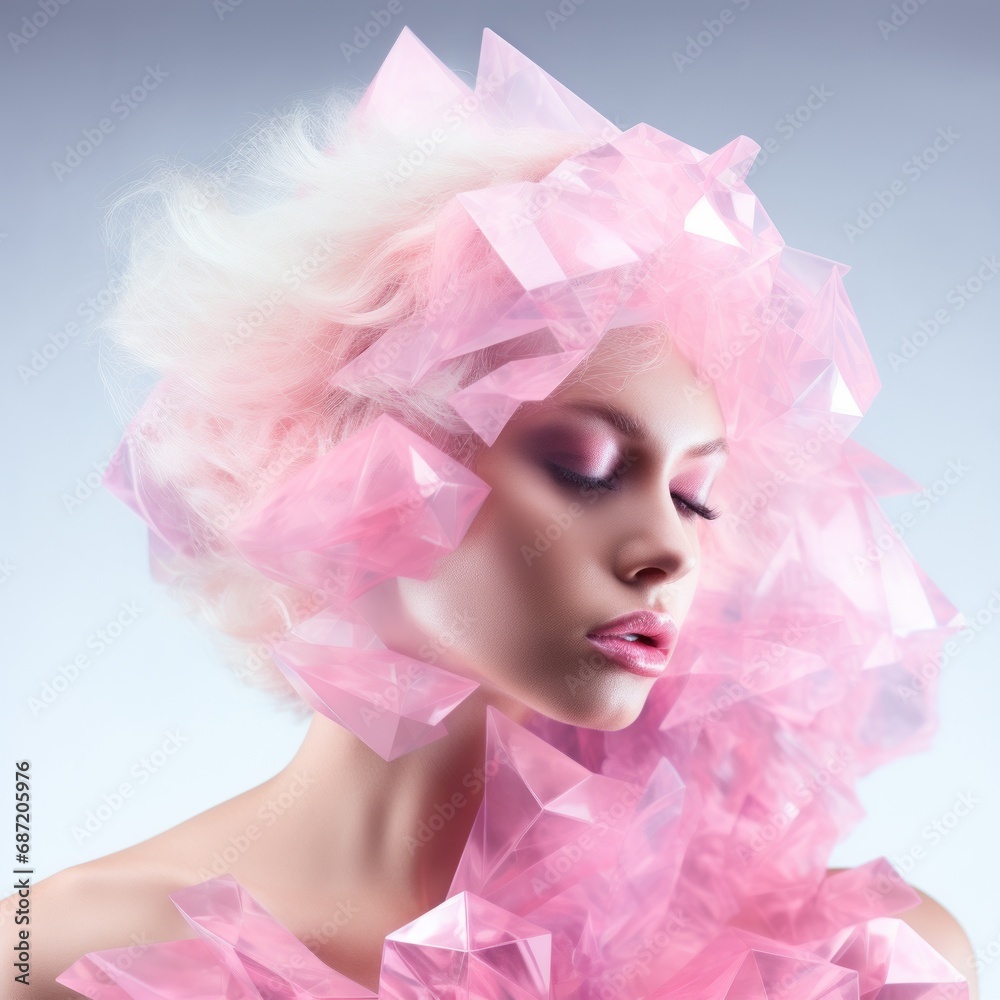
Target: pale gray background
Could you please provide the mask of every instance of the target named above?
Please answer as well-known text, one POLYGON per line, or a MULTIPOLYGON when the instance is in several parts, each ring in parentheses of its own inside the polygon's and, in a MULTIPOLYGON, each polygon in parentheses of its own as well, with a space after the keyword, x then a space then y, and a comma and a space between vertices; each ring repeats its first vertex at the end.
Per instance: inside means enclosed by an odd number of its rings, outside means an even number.
MULTIPOLYGON (((469 81, 474 79, 483 26, 489 26, 624 129, 643 120, 707 151, 741 134, 778 144, 750 181, 788 243, 851 265, 846 283, 882 376, 884 388, 855 436, 927 486, 958 462, 968 469, 907 532, 904 540, 940 587, 971 617, 982 611, 982 631, 941 674, 941 729, 932 750, 886 767, 861 784, 868 816, 834 854, 832 864, 852 865, 882 854, 898 862, 924 849, 908 878, 955 912, 986 961, 982 996, 997 996, 1000 977, 1000 891, 997 708, 1000 563, 997 518, 997 322, 1000 280, 987 283, 958 311, 947 296, 1000 247, 997 187, 998 9, 986 0, 907 0, 905 23, 884 39, 876 22, 892 15, 893 2, 732 2, 733 21, 681 72, 672 56, 724 8, 722 3, 587 0, 555 28, 546 20, 546 0, 484 3, 403 0, 403 12, 349 61, 340 49, 369 18, 370 2, 271 2, 244 0, 221 17, 210 2, 71 0, 19 50, 0 38, 4 139, 0 266, 6 278, 2 379, 4 475, 0 597, 6 641, 3 762, 31 759, 34 791, 33 862, 40 877, 142 840, 270 776, 293 754, 303 730, 229 675, 149 579, 145 525, 102 490, 69 512, 63 498, 109 457, 121 434, 99 379, 96 354, 80 334, 26 385, 16 371, 108 283, 99 230, 102 203, 162 154, 200 162, 241 129, 298 94, 369 81, 404 24, 469 81), (138 620, 36 719, 27 704, 130 600, 143 608, 138 620), (116 95, 140 83, 150 65, 168 76, 67 178, 57 179, 51 164, 109 113, 116 95), (122 780, 132 780, 136 793, 95 835, 78 840, 72 831, 122 780), (843 227, 897 177, 907 188, 888 211, 852 243, 843 227), (888 355, 940 308, 948 322, 905 368, 893 372, 888 355), (142 785, 130 771, 175 730, 187 741, 142 785), (916 181, 904 165, 933 142, 940 128, 958 137, 916 181), (962 792, 979 803, 935 845, 926 825, 944 821, 962 792), (813 88, 831 95, 789 136, 777 123, 807 100, 813 88)), ((40 10, 37 3, 6 2, 0 15, 4 35, 40 10)), ((894 517, 913 507, 905 497, 888 508, 894 517)))

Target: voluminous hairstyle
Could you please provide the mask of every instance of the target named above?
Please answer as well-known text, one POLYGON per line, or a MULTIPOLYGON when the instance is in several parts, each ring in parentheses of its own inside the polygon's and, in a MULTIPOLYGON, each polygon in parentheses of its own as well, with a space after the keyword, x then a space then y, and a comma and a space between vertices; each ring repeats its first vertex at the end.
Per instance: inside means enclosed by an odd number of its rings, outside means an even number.
MULTIPOLYGON (((117 256, 116 296, 99 327, 108 385, 120 414, 134 412, 142 369, 154 371, 160 380, 130 441, 148 474, 171 490, 190 513, 193 552, 156 549, 153 570, 196 624, 206 626, 235 674, 300 714, 309 711, 276 666, 266 644, 320 609, 319 596, 263 576, 227 542, 223 530, 263 493, 386 412, 471 467, 483 443, 447 402, 447 396, 505 363, 507 346, 497 345, 457 358, 405 393, 380 383, 362 395, 328 384, 329 375, 369 347, 382 333, 426 307, 423 300, 438 213, 456 193, 514 181, 539 181, 565 158, 595 145, 587 135, 502 125, 457 129, 416 169, 404 169, 416 139, 357 125, 352 115, 361 92, 341 89, 320 103, 296 102, 288 111, 262 120, 206 168, 165 162, 115 197, 105 224, 106 241, 117 256)), ((665 328, 635 328, 621 356, 623 372, 650 361, 641 347, 664 337, 665 328)), ((483 295, 494 295, 509 277, 465 257, 462 280, 473 274, 483 295)), ((584 376, 586 361, 563 384, 584 376)))

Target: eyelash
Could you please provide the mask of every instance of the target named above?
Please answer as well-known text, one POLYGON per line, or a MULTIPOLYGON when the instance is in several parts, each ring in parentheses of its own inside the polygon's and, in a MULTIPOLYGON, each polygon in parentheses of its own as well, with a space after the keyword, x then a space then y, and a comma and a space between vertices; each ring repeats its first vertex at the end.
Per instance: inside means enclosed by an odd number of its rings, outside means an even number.
MULTIPOLYGON (((606 479, 596 479, 583 476, 550 461, 549 466, 557 476, 575 485, 589 488, 609 491, 617 489, 616 481, 619 477, 617 473, 606 479)), ((722 512, 719 508, 712 508, 696 503, 677 494, 671 494, 675 499, 680 501, 684 508, 691 513, 684 515, 689 517, 696 515, 708 520, 714 519, 720 516, 722 512)))

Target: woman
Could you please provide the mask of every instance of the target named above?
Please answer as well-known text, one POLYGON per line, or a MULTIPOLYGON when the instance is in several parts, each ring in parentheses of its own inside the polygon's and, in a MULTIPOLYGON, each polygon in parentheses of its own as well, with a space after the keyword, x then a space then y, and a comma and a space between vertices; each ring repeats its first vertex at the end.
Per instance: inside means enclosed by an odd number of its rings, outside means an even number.
POLYGON ((882 517, 873 492, 902 478, 847 438, 879 384, 840 281, 840 266, 787 248, 743 180, 757 146, 741 137, 709 157, 643 124, 622 133, 488 29, 473 92, 404 29, 361 102, 334 105, 317 145, 301 116, 262 134, 252 173, 290 196, 231 208, 228 173, 200 186, 171 175, 138 193, 164 193, 165 212, 144 212, 112 326, 122 347, 164 376, 126 434, 107 483, 150 523, 154 571, 209 622, 243 643, 231 657, 247 679, 314 710, 302 748, 273 779, 132 848, 58 874, 33 890, 32 996, 316 995, 585 997, 860 996, 887 981, 939 985, 942 996, 976 996, 962 974, 968 944, 953 917, 903 883, 884 858, 845 872, 824 868, 833 842, 861 814, 852 788, 858 774, 926 743, 934 727, 933 688, 917 670, 954 626, 954 610, 901 548, 861 566, 882 517))

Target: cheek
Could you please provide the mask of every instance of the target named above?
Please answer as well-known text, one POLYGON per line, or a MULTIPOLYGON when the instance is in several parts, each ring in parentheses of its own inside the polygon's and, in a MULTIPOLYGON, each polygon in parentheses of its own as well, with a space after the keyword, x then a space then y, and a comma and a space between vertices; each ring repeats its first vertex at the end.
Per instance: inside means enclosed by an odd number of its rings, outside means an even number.
POLYGON ((547 605, 554 604, 559 592, 551 590, 565 574, 567 562, 571 560, 582 506, 558 497, 553 489, 546 486, 537 473, 519 466, 492 470, 494 486, 453 556, 465 564, 461 585, 469 587, 497 605, 509 607, 537 601, 541 592, 547 605))
POLYGON ((516 481, 507 480, 501 488, 494 488, 469 531, 470 548, 474 549, 479 557, 490 562, 504 576, 526 582, 537 573, 538 561, 534 556, 546 534, 545 526, 549 515, 548 507, 542 498, 533 495, 530 489, 520 488, 516 481))
POLYGON ((702 564, 700 548, 700 536, 696 530, 692 529, 690 537, 691 544, 696 557, 694 565, 691 571, 667 589, 668 599, 673 610, 678 626, 682 625, 693 602, 697 592, 701 571, 702 564))

